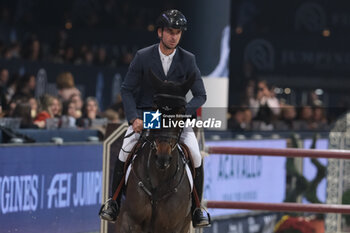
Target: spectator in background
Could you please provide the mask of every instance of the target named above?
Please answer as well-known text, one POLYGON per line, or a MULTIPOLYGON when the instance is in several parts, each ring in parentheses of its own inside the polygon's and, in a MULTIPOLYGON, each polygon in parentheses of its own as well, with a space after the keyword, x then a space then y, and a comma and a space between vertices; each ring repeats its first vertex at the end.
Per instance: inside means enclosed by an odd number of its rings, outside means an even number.
POLYGON ((40 111, 34 120, 34 123, 38 125, 40 129, 41 128, 45 128, 46 126, 46 120, 60 115, 61 108, 59 99, 53 96, 46 94, 40 98, 40 111))
POLYGON ((95 65, 102 66, 106 66, 110 64, 110 62, 107 56, 107 53, 105 48, 104 47, 100 47, 97 52, 97 55, 95 59, 95 65))
POLYGON ((7 69, 6 68, 2 68, 0 71, 0 117, 2 117, 5 113, 6 109, 7 111, 8 102, 6 98, 6 93, 7 85, 9 78, 9 73, 7 69))
POLYGON ((33 61, 37 61, 41 59, 41 54, 40 47, 41 49, 40 41, 38 39, 34 39, 31 44, 31 53, 29 59, 29 60, 33 61))
POLYGON ((82 116, 82 112, 83 104, 82 98, 80 92, 79 94, 77 93, 78 94, 73 94, 70 99, 75 105, 76 109, 76 117, 79 118, 82 116))
POLYGON ((38 104, 37 100, 33 97, 29 99, 28 103, 30 104, 31 108, 31 115, 32 119, 35 119, 38 113, 38 104))
POLYGON ((91 126, 92 120, 96 119, 101 118, 99 112, 99 108, 97 100, 95 97, 88 97, 85 102, 84 106, 83 107, 83 115, 77 121, 77 126, 85 128, 91 126))
POLYGON ((272 93, 266 81, 264 80, 258 82, 257 87, 256 98, 250 98, 250 106, 254 108, 252 110, 253 114, 254 118, 255 117, 259 114, 259 110, 261 110, 261 107, 266 107, 270 109, 273 115, 274 116, 278 116, 280 112, 280 108, 278 99, 275 97, 274 93, 272 93))
POLYGON ((118 112, 115 111, 111 109, 107 109, 106 111, 101 114, 102 117, 107 118, 108 122, 108 123, 112 123, 116 124, 118 123, 122 123, 122 122, 118 113, 118 112))
POLYGON ((16 89, 16 94, 15 92, 14 98, 26 98, 30 99, 30 98, 34 97, 34 95, 36 84, 36 80, 34 75, 30 74, 26 74, 24 75, 19 80, 16 89))
POLYGON ((73 63, 74 63, 75 59, 75 52, 73 46, 70 45, 66 47, 64 53, 64 62, 73 63))
POLYGON ((258 81, 257 88, 256 98, 250 98, 249 102, 251 110, 253 114, 254 120, 259 121, 259 125, 254 127, 255 129, 266 130, 273 130, 273 124, 272 126, 273 121, 277 119, 280 113, 280 107, 278 99, 274 95, 274 93, 272 93, 265 80, 258 81))
POLYGON ((80 47, 78 51, 78 52, 75 62, 76 65, 80 65, 84 63, 85 53, 89 50, 89 46, 85 43, 83 43, 80 47))
POLYGON ((66 49, 68 45, 68 36, 65 30, 60 30, 57 36, 52 49, 51 60, 55 63, 63 63, 66 51, 66 49))
POLYGON ((89 49, 85 52, 84 57, 84 64, 88 65, 92 65, 94 61, 94 54, 92 50, 90 49, 89 49))
POLYGON ((122 54, 121 58, 120 65, 125 66, 129 66, 134 57, 132 52, 128 51, 127 51, 123 54, 122 54))
POLYGON ((123 121, 125 120, 125 116, 123 103, 122 102, 122 98, 120 94, 119 93, 116 97, 116 101, 108 108, 118 113, 119 117, 120 120, 123 121))
POLYGON ((41 57, 40 42, 37 37, 36 35, 31 35, 29 38, 24 41, 22 49, 22 58, 32 61, 36 61, 40 60, 41 57))
POLYGON ((313 115, 312 117, 313 121, 311 125, 311 126, 313 129, 322 130, 328 130, 328 123, 325 110, 324 107, 320 106, 317 106, 313 107, 313 115))
POLYGON ((323 104, 319 97, 320 96, 316 94, 316 91, 311 91, 309 94, 308 104, 311 106, 321 106, 323 104))
POLYGON ((18 104, 24 102, 28 102, 28 98, 24 97, 18 97, 20 96, 16 97, 15 97, 11 99, 7 107, 7 111, 5 112, 5 116, 8 117, 13 117, 13 114, 17 105, 18 104))
POLYGON ((17 104, 12 117, 21 119, 20 128, 39 128, 40 123, 34 123, 31 114, 31 107, 29 103, 27 102, 21 102, 17 104))
POLYGON ((76 121, 78 117, 77 116, 76 107, 75 103, 71 100, 70 100, 63 102, 62 118, 61 116, 62 123, 61 127, 66 128, 75 128, 76 126, 76 121))
POLYGON ((19 74, 15 73, 17 74, 13 74, 7 84, 7 87, 5 92, 7 103, 9 103, 10 102, 12 98, 15 94, 17 90, 17 86, 20 78, 19 74))
POLYGON ((300 107, 299 119, 300 121, 300 130, 308 130, 312 129, 313 115, 313 110, 311 106, 307 105, 300 107))
POLYGON ((242 96, 238 96, 238 98, 242 100, 241 103, 245 105, 249 105, 249 102, 250 98, 255 98, 255 90, 257 83, 257 79, 256 70, 254 66, 251 62, 247 61, 246 60, 243 64, 242 71, 243 76, 239 82, 236 84, 241 87, 245 87, 245 92, 241 93, 242 96))
POLYGON ((10 60, 11 59, 19 59, 20 57, 21 47, 19 43, 17 42, 13 42, 15 43, 12 43, 4 49, 3 53, 2 54, 4 59, 10 60))
POLYGON ((74 78, 71 72, 63 72, 59 74, 56 79, 56 86, 58 90, 58 95, 59 97, 63 102, 68 100, 75 94, 79 94, 80 96, 80 92, 75 86, 74 78))
POLYGON ((61 117, 62 113, 62 102, 58 97, 54 97, 54 105, 56 106, 52 106, 52 111, 54 115, 54 117, 59 118, 61 117))
POLYGON ((296 120, 297 115, 296 108, 292 105, 283 104, 285 105, 281 106, 281 112, 280 121, 277 122, 275 128, 278 130, 297 130, 298 128, 298 127, 295 120, 296 120))
POLYGON ((0 88, 3 92, 4 94, 5 92, 8 84, 9 78, 9 73, 8 69, 4 68, 3 68, 1 69, 0 70, 0 88))
POLYGON ((6 94, 7 103, 10 103, 14 95, 17 91, 17 88, 20 78, 19 74, 14 74, 10 79, 7 86, 6 92, 5 96, 6 94))
POLYGON ((245 126, 245 130, 251 130, 252 128, 252 118, 253 120, 252 114, 252 110, 251 112, 250 108, 246 107, 244 111, 245 116, 244 117, 245 126))
POLYGON ((250 130, 250 126, 251 118, 250 110, 244 107, 240 107, 232 110, 231 116, 228 122, 228 128, 234 131, 236 131, 240 132, 250 130))
POLYGON ((90 65, 94 63, 94 54, 92 49, 86 44, 82 44, 79 50, 79 52, 76 59, 74 63, 77 65, 83 65, 81 64, 90 65))
POLYGON ((5 114, 6 109, 7 111, 7 102, 5 94, 3 90, 1 88, 0 90, 0 118, 4 116, 5 114))
POLYGON ((247 84, 245 88, 245 91, 243 99, 243 103, 241 104, 248 105, 249 107, 251 99, 255 99, 256 94, 255 92, 256 86, 256 82, 253 80, 249 80, 248 79, 247 84))
POLYGON ((0 40, 0 58, 3 54, 3 52, 5 48, 5 44, 3 40, 1 38, 0 40))

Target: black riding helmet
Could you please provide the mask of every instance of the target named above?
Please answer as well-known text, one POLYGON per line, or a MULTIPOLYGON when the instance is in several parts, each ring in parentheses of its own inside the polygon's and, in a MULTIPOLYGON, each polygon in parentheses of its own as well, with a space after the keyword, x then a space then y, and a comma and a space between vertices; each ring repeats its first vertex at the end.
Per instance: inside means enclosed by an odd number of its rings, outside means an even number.
POLYGON ((158 17, 157 22, 157 28, 162 28, 167 27, 171 28, 180 29, 183 31, 186 31, 187 29, 187 21, 184 15, 179 11, 175 9, 171 9, 173 10, 169 10, 162 12, 162 14, 158 17))

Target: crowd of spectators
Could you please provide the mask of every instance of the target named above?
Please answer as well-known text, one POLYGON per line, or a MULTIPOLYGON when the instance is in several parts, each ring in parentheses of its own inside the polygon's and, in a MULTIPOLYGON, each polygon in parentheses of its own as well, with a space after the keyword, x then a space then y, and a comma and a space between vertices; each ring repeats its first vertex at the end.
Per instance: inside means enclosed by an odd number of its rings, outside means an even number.
POLYGON ((35 92, 36 80, 34 75, 26 74, 22 76, 15 75, 11 76, 9 72, 5 67, 0 70, 0 118, 9 119, 20 119, 19 128, 49 129, 62 128, 90 128, 96 126, 105 126, 107 122, 114 123, 122 123, 124 119, 123 105, 119 102, 115 103, 104 112, 99 111, 98 102, 96 98, 91 96, 84 100, 80 92, 75 86, 73 75, 69 72, 63 72, 57 76, 56 82, 57 90, 57 96, 45 94, 35 99, 35 92))
POLYGON ((28 34, 22 39, 17 38, 15 41, 0 41, 0 58, 8 60, 17 59, 21 59, 34 62, 43 61, 61 64, 88 65, 100 66, 119 67, 128 66, 138 48, 137 46, 122 44, 123 45, 115 44, 94 44, 90 45, 84 42, 78 45, 74 45, 69 40, 68 34, 66 30, 60 30, 57 37, 57 41, 52 44, 48 42, 40 40, 39 36, 35 34, 28 34))
MULTIPOLYGON (((154 2, 147 2, 138 0, 137 3, 124 0, 117 1, 111 0, 94 1, 96 0, 86 1, 78 0, 70 1, 66 0, 56 1, 27 0, 27 1, 16 0, 12 1, 6 1, 0 0, 0 29, 2 32, 6 31, 8 35, 4 34, 0 35, 0 58, 9 59, 24 59, 32 61, 42 61, 58 63, 62 63, 112 66, 113 67, 127 66, 131 61, 136 50, 144 46, 135 44, 135 42, 129 42, 127 38, 117 42, 112 41, 106 42, 101 38, 97 37, 100 31, 94 32, 95 29, 109 32, 113 32, 126 30, 131 31, 142 31, 143 33, 154 30, 155 17, 163 10, 173 6, 175 1, 167 0, 158 3, 154 2), (87 30, 91 33, 84 36, 89 38, 82 38, 71 35, 73 30, 87 30), (55 35, 48 36, 47 33, 55 35), (93 35, 95 39, 91 41, 93 35), (12 30, 4 30, 10 28, 12 30)), ((104 37, 108 37, 108 33, 104 33, 104 37)))
POLYGON ((247 85, 245 99, 240 107, 231 107, 229 110, 228 129, 239 132, 248 131, 315 131, 326 131, 330 129, 332 121, 327 115, 327 109, 322 102, 314 92, 311 92, 311 97, 308 104, 301 106, 295 106, 291 104, 288 104, 286 100, 277 96, 274 87, 270 87, 265 80, 257 81, 250 80, 247 85))
MULTIPOLYGON (((29 0, 25 1, 15 0, 10 2, 0 0, 0 27, 9 26, 13 28, 7 39, 0 38, 0 59, 22 59, 35 62, 40 61, 56 63, 67 63, 77 65, 113 66, 112 67, 128 66, 138 48, 136 45, 96 43, 91 45, 85 41, 73 42, 69 32, 73 28, 107 28, 113 30, 124 28, 132 30, 152 30, 155 15, 158 15, 161 10, 174 6, 174 1, 168 0, 157 4, 140 1, 132 7, 130 1, 123 0, 119 1, 108 0, 98 1, 83 1, 79 0, 71 1, 66 0, 49 2, 29 0), (16 30, 22 27, 32 28, 34 25, 45 28, 49 26, 56 27, 57 31, 54 41, 47 41, 29 30, 30 33, 20 34, 16 30)), ((37 99, 34 96, 36 81, 34 75, 28 74, 22 76, 11 74, 3 67, 0 71, 0 117, 22 118, 21 128, 77 127, 84 128, 92 125, 92 120, 104 117, 117 122, 124 120, 123 106, 120 96, 112 106, 102 113, 99 110, 98 103, 94 97, 87 97, 85 101, 79 90, 75 87, 73 75, 69 72, 63 72, 56 79, 57 96, 44 95, 37 99)), ((330 120, 327 116, 327 111, 315 94, 312 101, 307 105, 297 107, 278 97, 272 87, 265 81, 255 81, 251 79, 246 86, 246 96, 241 105, 229 109, 228 128, 237 131, 266 130, 327 130, 330 126, 330 120)))
POLYGON ((69 21, 73 26, 82 28, 86 27, 91 28, 119 28, 142 29, 147 27, 150 23, 154 22, 154 17, 158 15, 161 10, 172 8, 177 6, 175 0, 151 1, 133 0, 135 1, 119 0, 53 0, 49 2, 44 0, 14 0, 10 1, 6 0, 0 0, 0 8, 1 6, 0 17, 1 21, 12 26, 14 25, 32 27, 35 25, 43 26, 47 25, 56 27, 61 26, 69 21))
MULTIPOLYGON (((73 75, 69 72, 63 72, 56 78, 57 96, 44 95, 37 100, 34 96, 36 83, 34 75, 28 74, 21 76, 14 74, 10 75, 8 69, 4 68, 0 70, 0 117, 6 117, 23 118, 21 128, 79 127, 84 128, 91 126, 93 119, 98 119, 103 116, 116 122, 124 119, 123 107, 121 98, 117 99, 113 105, 102 114, 99 110, 97 101, 92 97, 88 97, 83 104, 81 92, 75 87, 73 75), (52 118, 60 119, 55 121, 46 120, 52 118), (50 122, 50 127, 46 126, 47 122, 50 122)), ((229 108, 228 129, 236 131, 243 131, 262 130, 266 131, 277 130, 285 131, 290 130, 304 131, 313 130, 329 130, 331 123, 327 115, 327 110, 318 96, 312 93, 309 104, 302 106, 294 106, 275 95, 274 87, 270 87, 266 81, 256 81, 252 79, 247 82, 245 98, 241 106, 229 108)), ((76 50, 67 44, 65 30, 61 32, 53 53, 47 57, 43 55, 40 42, 36 37, 32 36, 30 42, 23 43, 24 47, 18 43, 10 48, 0 47, 0 54, 6 59, 22 58, 33 61, 42 59, 56 63, 70 62, 77 65, 82 64, 111 65, 112 61, 106 57, 106 49, 102 47, 98 48, 95 55, 89 47, 82 43, 79 52, 80 56, 75 56, 76 50)), ((124 60, 125 65, 129 64, 132 59, 132 52, 124 60)))
MULTIPOLYGON (((102 113, 99 109, 98 102, 94 96, 87 97, 84 102, 80 91, 76 88, 73 75, 69 72, 62 72, 56 77, 57 96, 53 96, 48 94, 35 98, 36 79, 34 75, 28 74, 20 76, 14 74, 11 76, 9 72, 5 67, 0 70, 0 117, 21 119, 20 128, 88 128, 94 125, 99 120, 105 119, 104 123, 110 122, 119 123, 125 121, 122 100, 119 95, 114 103, 102 113)), ((310 104, 298 107, 287 103, 284 99, 278 98, 273 88, 269 87, 266 81, 250 81, 247 86, 246 91, 246 98, 242 105, 238 107, 229 108, 228 129, 239 132, 248 131, 270 131, 274 130, 285 131, 310 131, 315 130, 326 131, 330 129, 330 120, 327 116, 327 110, 323 105, 321 100, 313 95, 310 104)))

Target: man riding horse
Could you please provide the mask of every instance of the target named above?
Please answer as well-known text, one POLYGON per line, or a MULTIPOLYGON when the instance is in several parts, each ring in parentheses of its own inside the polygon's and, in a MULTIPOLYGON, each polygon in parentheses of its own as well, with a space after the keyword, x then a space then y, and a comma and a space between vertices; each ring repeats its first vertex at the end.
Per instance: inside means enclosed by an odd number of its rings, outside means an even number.
MULTIPOLYGON (((183 83, 191 74, 195 74, 195 79, 190 89, 192 93, 193 97, 187 104, 186 108, 187 110, 186 114, 195 115, 196 110, 206 102, 206 93, 201 75, 195 60, 195 56, 191 53, 178 46, 180 40, 183 33, 187 28, 187 21, 184 15, 178 10, 169 10, 162 13, 157 20, 157 32, 160 42, 151 46, 145 48, 138 51, 130 65, 121 89, 122 97, 125 111, 129 126, 126 135, 130 135, 133 131, 135 134, 129 137, 125 137, 123 143, 118 159, 115 165, 112 186, 112 196, 123 181, 125 160, 126 161, 129 153, 138 141, 143 128, 143 122, 142 117, 144 111, 152 110, 155 91, 150 82, 150 74, 149 70, 151 70, 164 81, 170 81, 179 83, 183 83)), ((193 165, 195 169, 194 185, 199 197, 199 201, 201 201, 203 190, 203 170, 201 154, 196 137, 191 127, 185 127, 181 135, 180 141, 188 147, 193 159, 193 165)), ((119 212, 121 195, 120 192, 116 200, 109 198, 100 212, 100 218, 109 221, 115 221, 119 212)), ((194 227, 203 227, 210 225, 210 217, 203 214, 201 208, 197 208, 193 200, 192 209, 192 222, 194 227)))

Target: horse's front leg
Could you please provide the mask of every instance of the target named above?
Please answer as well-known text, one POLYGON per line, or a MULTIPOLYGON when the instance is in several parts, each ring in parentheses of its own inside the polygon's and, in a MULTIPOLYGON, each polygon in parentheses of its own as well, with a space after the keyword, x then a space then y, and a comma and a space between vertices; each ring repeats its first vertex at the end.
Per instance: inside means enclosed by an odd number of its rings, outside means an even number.
POLYGON ((121 212, 116 223, 116 233, 143 233, 140 225, 133 220, 129 215, 127 212, 121 212))
POLYGON ((188 215, 185 220, 183 226, 179 232, 180 233, 188 233, 190 232, 191 222, 191 217, 192 216, 188 215))

